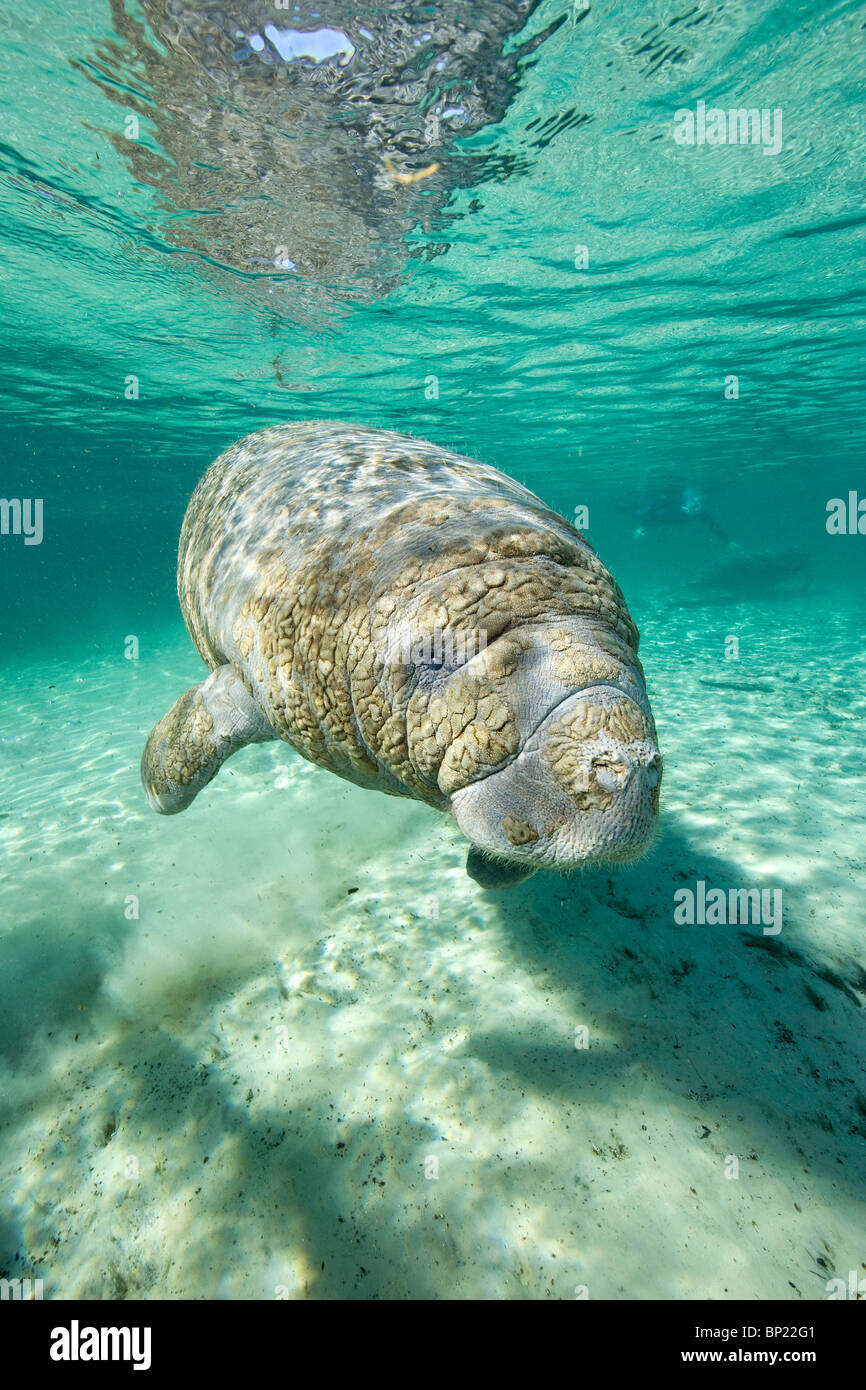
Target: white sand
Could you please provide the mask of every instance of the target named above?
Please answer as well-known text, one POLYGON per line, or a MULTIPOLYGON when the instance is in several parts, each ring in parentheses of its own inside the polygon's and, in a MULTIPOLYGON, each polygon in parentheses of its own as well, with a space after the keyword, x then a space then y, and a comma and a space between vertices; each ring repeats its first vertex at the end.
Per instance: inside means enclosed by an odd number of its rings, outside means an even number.
POLYGON ((465 846, 453 824, 422 806, 354 789, 276 744, 243 750, 185 815, 159 818, 145 806, 137 766, 148 727, 202 670, 183 631, 143 636, 139 662, 117 658, 3 671, 1 848, 8 871, 0 888, 0 1088, 2 1107, 0 1271, 43 1278, 45 1298, 556 1298, 703 1298, 826 1298, 826 1282, 866 1262, 863 852, 865 665, 842 619, 804 635, 797 608, 705 610, 643 616, 644 656, 666 764, 661 835, 649 860, 617 875, 539 876, 505 894, 484 893, 464 873, 465 846), (673 891, 701 879, 724 888, 783 888, 785 925, 777 938, 754 926, 676 926, 673 891), (741 636, 741 662, 722 660, 724 636, 741 636), (130 894, 139 898, 139 920, 123 915, 130 894), (726 1156, 739 1158, 739 1177, 726 1177, 726 1156), (753 692, 726 688, 727 681, 763 684, 753 692), (578 1027, 588 1028, 588 1048, 574 1048, 578 1027))

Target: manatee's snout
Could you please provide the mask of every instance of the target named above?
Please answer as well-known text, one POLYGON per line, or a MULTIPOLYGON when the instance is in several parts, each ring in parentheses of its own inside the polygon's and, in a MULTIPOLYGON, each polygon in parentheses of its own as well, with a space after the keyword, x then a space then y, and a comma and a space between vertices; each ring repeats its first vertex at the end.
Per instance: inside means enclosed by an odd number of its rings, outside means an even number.
POLYGON ((569 697, 553 710, 526 741, 519 755, 509 765, 453 794, 452 808, 462 831, 482 854, 532 868, 551 867, 564 871, 582 865, 624 862, 639 858, 649 846, 658 809, 662 762, 650 713, 614 686, 596 686, 569 697))

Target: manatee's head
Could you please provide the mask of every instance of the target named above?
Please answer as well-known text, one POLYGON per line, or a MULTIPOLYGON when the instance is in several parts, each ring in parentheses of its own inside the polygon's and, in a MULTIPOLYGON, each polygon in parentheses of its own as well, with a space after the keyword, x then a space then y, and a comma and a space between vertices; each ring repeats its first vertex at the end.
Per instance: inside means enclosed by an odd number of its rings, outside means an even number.
POLYGON ((504 886, 546 866, 564 873, 581 866, 626 862, 640 858, 649 846, 658 809, 662 763, 649 711, 615 686, 596 685, 571 695, 556 705, 525 740, 511 761, 452 793, 450 805, 459 826, 474 847, 466 868, 484 887, 504 886))

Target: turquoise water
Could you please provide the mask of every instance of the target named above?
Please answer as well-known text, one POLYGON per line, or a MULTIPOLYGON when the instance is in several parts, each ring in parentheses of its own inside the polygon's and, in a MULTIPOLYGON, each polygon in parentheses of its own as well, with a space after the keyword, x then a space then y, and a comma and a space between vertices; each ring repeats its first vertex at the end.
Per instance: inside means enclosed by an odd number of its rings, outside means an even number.
POLYGON ((866 1260, 863 888, 864 535, 828 532, 828 503, 863 497, 863 10, 845 3, 490 4, 360 8, 79 1, 66 12, 38 1, 26 11, 0 5, 0 312, 2 316, 3 498, 42 500, 42 539, 2 534, 0 1056, 2 1100, 0 1271, 42 1277, 46 1298, 341 1298, 824 1298, 866 1260), (503 470, 581 527, 623 589, 635 620, 666 768, 658 835, 647 859, 618 873, 540 874, 506 894, 486 894, 467 877, 457 828, 422 805, 358 790, 274 744, 244 749, 185 816, 152 815, 137 770, 148 729, 204 670, 182 624, 175 588, 176 545, 189 494, 215 455, 253 429, 304 418, 345 420, 425 437, 503 470), (698 883, 783 893, 783 930, 676 922, 673 894, 698 883))

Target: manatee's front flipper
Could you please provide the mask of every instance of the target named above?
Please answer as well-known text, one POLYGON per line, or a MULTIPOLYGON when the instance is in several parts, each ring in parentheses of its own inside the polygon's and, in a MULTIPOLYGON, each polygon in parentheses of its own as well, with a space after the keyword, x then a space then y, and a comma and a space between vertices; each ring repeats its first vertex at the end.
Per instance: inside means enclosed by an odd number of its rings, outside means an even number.
POLYGON ((274 739, 277 735, 231 666, 225 665, 216 669, 204 682, 189 689, 154 727, 148 739, 141 762, 142 782, 151 807, 164 814, 173 814, 184 810, 204 786, 211 780, 228 757, 246 744, 274 739))
POLYGON ((534 867, 491 857, 472 847, 467 854, 466 870, 469 876, 484 888, 493 889, 509 888, 531 877, 537 871, 534 867))

